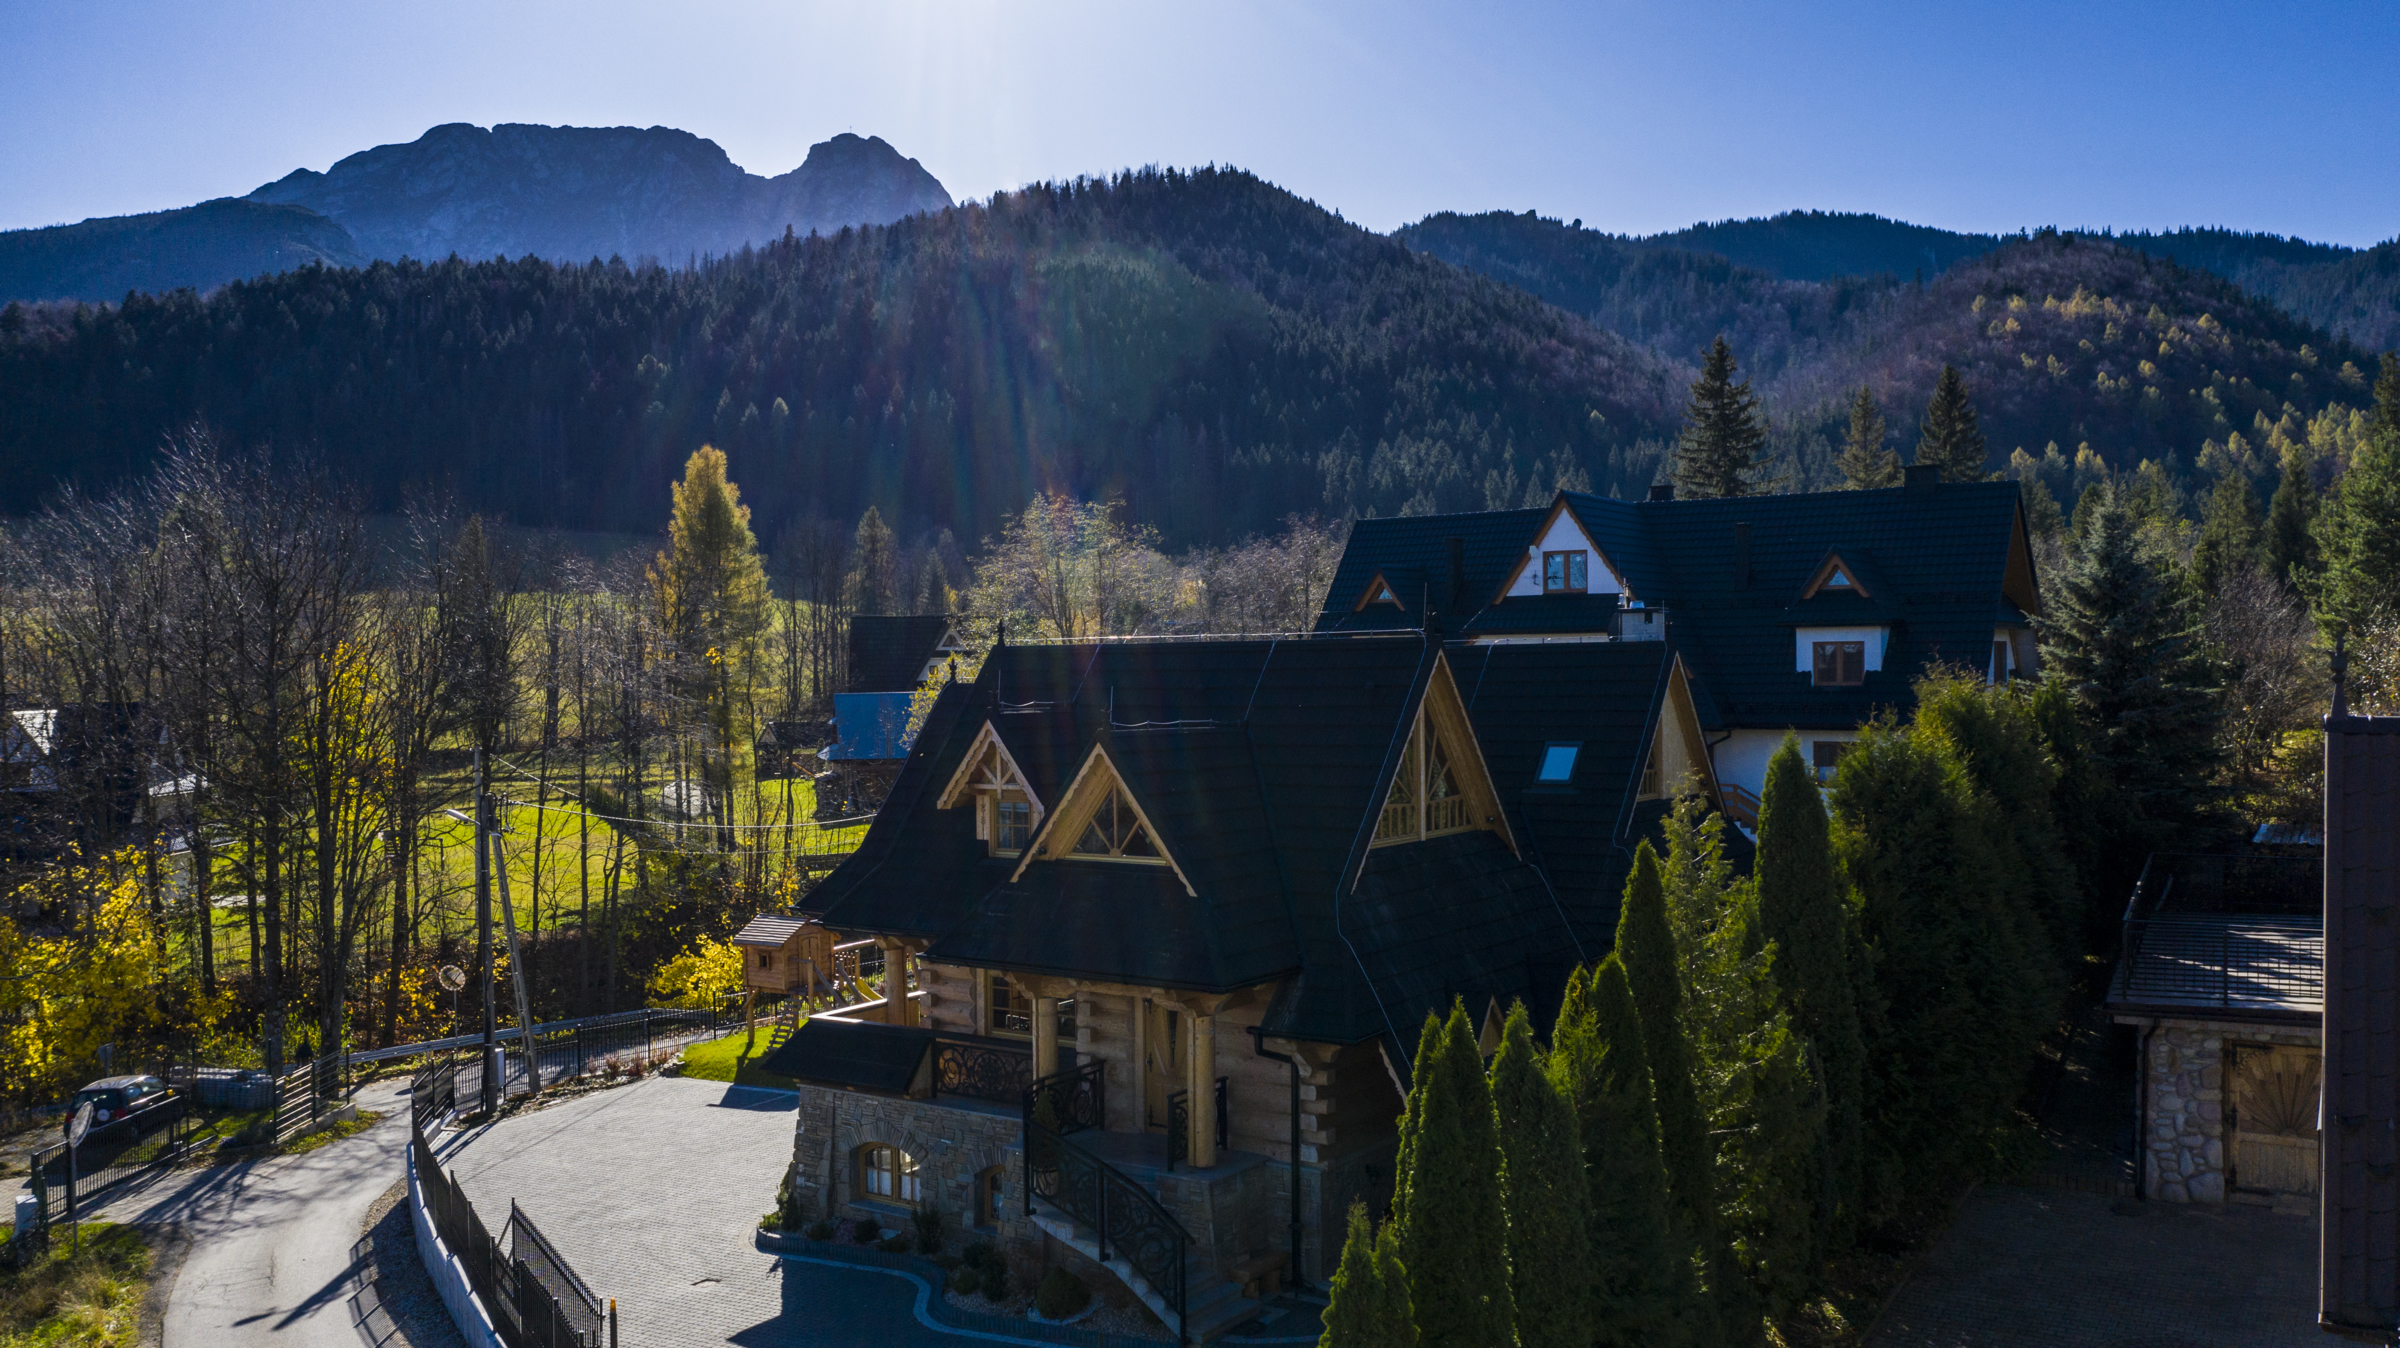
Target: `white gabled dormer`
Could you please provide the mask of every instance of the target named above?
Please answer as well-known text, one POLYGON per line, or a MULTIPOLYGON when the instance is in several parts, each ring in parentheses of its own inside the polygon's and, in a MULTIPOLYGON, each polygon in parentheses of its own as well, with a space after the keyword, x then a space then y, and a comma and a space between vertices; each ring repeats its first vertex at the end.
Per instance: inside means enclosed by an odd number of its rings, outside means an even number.
POLYGON ((936 802, 936 808, 947 809, 971 804, 976 812, 976 836, 995 855, 1016 855, 1024 850, 1045 813, 1043 804, 1027 783, 1025 776, 992 725, 987 720, 936 802))
POLYGON ((1556 502, 1501 590, 1501 599, 1572 594, 1626 594, 1624 583, 1564 500, 1556 502))

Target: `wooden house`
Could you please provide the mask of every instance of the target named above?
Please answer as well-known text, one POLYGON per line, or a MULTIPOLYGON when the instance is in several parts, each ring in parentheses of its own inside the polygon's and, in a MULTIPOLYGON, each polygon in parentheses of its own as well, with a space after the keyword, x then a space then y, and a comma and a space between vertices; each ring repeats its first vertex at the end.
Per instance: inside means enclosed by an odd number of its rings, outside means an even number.
POLYGON ((1422 1022, 1463 998, 1479 1022, 1517 998, 1548 1024, 1571 969, 1608 951, 1630 839, 1678 787, 1715 790, 1688 675, 1667 643, 1467 646, 1415 629, 1357 635, 999 647, 973 682, 941 691, 861 848, 803 901, 823 924, 881 946, 887 971, 916 968, 918 992, 889 976, 882 1024, 811 1018, 778 1052, 773 1065, 803 1082, 795 1145, 796 1191, 814 1216, 897 1218, 926 1205, 993 1236, 1013 1258, 1078 1260, 1085 1277, 1120 1280, 1187 1338, 1207 1339, 1256 1311, 1249 1295, 1282 1274, 1313 1282, 1331 1272, 1351 1201, 1388 1202, 1402 1103, 1422 1022), (1106 1191, 1113 1234, 1103 1262, 1090 1198, 1106 1191))
POLYGON ((744 986, 754 1000, 760 994, 779 996, 812 994, 833 987, 835 934, 818 923, 799 917, 763 915, 753 918, 731 941, 743 951, 744 986))
POLYGON ((1878 711, 1910 707, 1915 680, 1936 664, 1965 667, 1998 682, 2039 672, 2032 620, 2042 611, 2026 524, 2016 483, 1942 483, 1931 469, 1912 468, 1898 488, 1678 501, 1667 486, 1640 502, 1561 491, 1547 507, 1357 521, 1316 625, 1321 632, 1423 628, 1430 612, 1452 640, 1473 644, 1669 641, 1685 662, 1711 765, 1736 820, 1752 827, 1768 761, 1788 730, 1795 730, 1823 776, 1878 711))

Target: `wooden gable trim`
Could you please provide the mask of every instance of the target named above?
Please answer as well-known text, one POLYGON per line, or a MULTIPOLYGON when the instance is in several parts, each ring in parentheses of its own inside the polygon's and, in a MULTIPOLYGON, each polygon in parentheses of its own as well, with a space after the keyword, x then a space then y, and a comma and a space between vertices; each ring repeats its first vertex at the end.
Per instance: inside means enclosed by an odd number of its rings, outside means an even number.
POLYGON ((969 794, 983 786, 977 775, 988 751, 997 756, 1005 770, 1002 776, 1013 781, 1014 789, 1023 791, 1032 805, 1037 827, 1046 812, 1043 803, 988 719, 979 730, 968 751, 935 802, 936 809, 950 809, 967 802, 969 794))
MULTIPOLYGON (((1057 861, 1075 859, 1071 849, 1112 789, 1121 790, 1158 851, 1161 859, 1191 896, 1196 897, 1196 888, 1175 858, 1166 841, 1115 766, 1104 745, 1095 745, 1062 795, 1060 808, 1037 827, 1008 882, 1016 883, 1035 860, 1057 861)), ((1121 864, 1143 865, 1149 862, 1138 860, 1121 864)))
MULTIPOLYGON (((1395 766, 1406 761, 1406 746, 1428 726, 1449 750, 1449 762, 1474 813, 1482 822, 1474 826, 1497 833, 1514 855, 1523 856, 1490 778, 1488 768, 1448 664, 1446 653, 1437 651, 1433 670, 1422 696, 1408 714, 1406 735, 1395 766)), ((1373 840, 1374 827, 1390 797, 1393 781, 1385 776, 1369 807, 1367 851, 1424 840, 1423 836, 1379 842, 1373 840)), ((1364 874, 1363 863, 1350 879, 1353 889, 1364 874)))
POLYGON ((1551 509, 1520 551, 1516 564, 1505 573, 1496 590, 1487 601, 1487 605, 1499 603, 1506 599, 1526 568, 1536 562, 1540 554, 1540 544, 1562 514, 1572 515, 1577 526, 1588 542, 1599 565, 1605 568, 1616 583, 1620 594, 1626 602, 1636 598, 1624 575, 1605 554, 1589 525, 1573 512, 1565 495, 1562 491, 1557 496, 1551 509))
POLYGON ((2032 564, 2027 524, 2021 500, 2012 512, 2009 548, 2004 568, 2002 595, 2030 618, 2041 614, 2038 579, 2032 564))
POLYGON ((1397 587, 1390 584, 1380 569, 1373 576, 1354 605, 1352 612, 1361 612, 1372 603, 1390 603, 1405 613, 1406 606, 1397 587), (1377 596, 1388 593, 1391 597, 1388 601, 1377 596))
POLYGON ((1676 729, 1686 758, 1694 767, 1703 792, 1712 806, 1722 811, 1723 799, 1690 690, 1687 673, 1679 653, 1671 666, 1662 708, 1660 735, 1665 736, 1671 722, 1676 729))
POLYGON ((1838 550, 1829 550, 1801 592, 1800 599, 1804 601, 1814 597, 1825 587, 1837 569, 1845 575, 1850 591, 1862 597, 1871 599, 1876 597, 1861 577, 1857 567, 1843 558, 1838 550))

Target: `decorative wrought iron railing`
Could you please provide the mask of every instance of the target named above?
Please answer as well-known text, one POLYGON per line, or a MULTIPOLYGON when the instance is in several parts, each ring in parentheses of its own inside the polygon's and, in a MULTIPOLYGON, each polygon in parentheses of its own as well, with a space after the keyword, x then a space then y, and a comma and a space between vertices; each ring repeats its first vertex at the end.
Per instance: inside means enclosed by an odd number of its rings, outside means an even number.
POLYGON ((1001 1039, 945 1035, 936 1042, 934 1085, 936 1093, 979 1099, 1003 1104, 1023 1102, 1034 1081, 1030 1046, 1001 1039))
POLYGON ((1024 1090, 1021 1105, 1026 1122, 1032 1125, 1038 1104, 1047 1099, 1056 1130, 1062 1134, 1104 1128, 1106 1120, 1105 1060, 1095 1060, 1033 1080, 1024 1090))
POLYGON ((1025 1213, 1030 1216, 1037 1198, 1096 1233, 1100 1261, 1121 1258, 1173 1309, 1179 1344, 1186 1342, 1185 1330, 1191 1237, 1171 1213, 1140 1184, 1057 1133, 1028 1119, 1025 1126, 1024 1165, 1025 1213))
MULTIPOLYGON (((1168 1154, 1167 1169, 1171 1172, 1178 1161, 1190 1161, 1191 1115, 1189 1093, 1187 1089, 1171 1092, 1168 1098, 1168 1154)), ((1221 1153, 1227 1147, 1229 1138, 1228 1086, 1229 1078, 1221 1076, 1216 1079, 1213 1090, 1213 1123, 1217 1147, 1221 1153)))

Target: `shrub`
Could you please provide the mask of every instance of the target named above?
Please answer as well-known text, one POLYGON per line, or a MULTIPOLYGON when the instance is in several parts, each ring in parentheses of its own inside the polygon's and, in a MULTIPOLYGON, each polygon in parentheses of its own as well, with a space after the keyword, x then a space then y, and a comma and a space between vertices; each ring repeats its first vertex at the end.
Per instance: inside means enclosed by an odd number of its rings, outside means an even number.
POLYGON ((898 1254, 907 1252, 911 1244, 910 1238, 904 1234, 896 1234, 891 1237, 878 1242, 876 1247, 886 1253, 898 1254))
POLYGON ((859 1219, 854 1223, 851 1236, 853 1243, 863 1246, 877 1244, 882 1238, 880 1224, 873 1219, 859 1219))
POLYGON ((819 1241, 829 1241, 835 1238, 838 1226, 832 1220, 820 1219, 806 1227, 803 1233, 808 1239, 819 1241))
POLYGON ((989 1261, 981 1271, 981 1292, 987 1300, 995 1303, 1006 1300, 1009 1294, 1009 1274, 1005 1262, 995 1257, 989 1261))
POLYGON ((971 1295, 981 1290, 982 1278, 977 1269, 970 1267, 961 1267, 951 1275, 950 1286, 951 1290, 963 1296, 971 1295))
POLYGON ((993 1243, 983 1240, 979 1240, 968 1245, 961 1255, 962 1262, 968 1268, 982 1270, 997 1266, 1002 1262, 993 1243))
POLYGON ((939 1252, 943 1238, 943 1219, 939 1210, 928 1206, 916 1210, 912 1216, 917 1253, 931 1255, 939 1252))
POLYGON ((1083 1310, 1091 1301, 1090 1291, 1079 1278, 1062 1268, 1053 1268, 1043 1278, 1035 1293, 1035 1309, 1044 1319, 1063 1320, 1083 1310))

